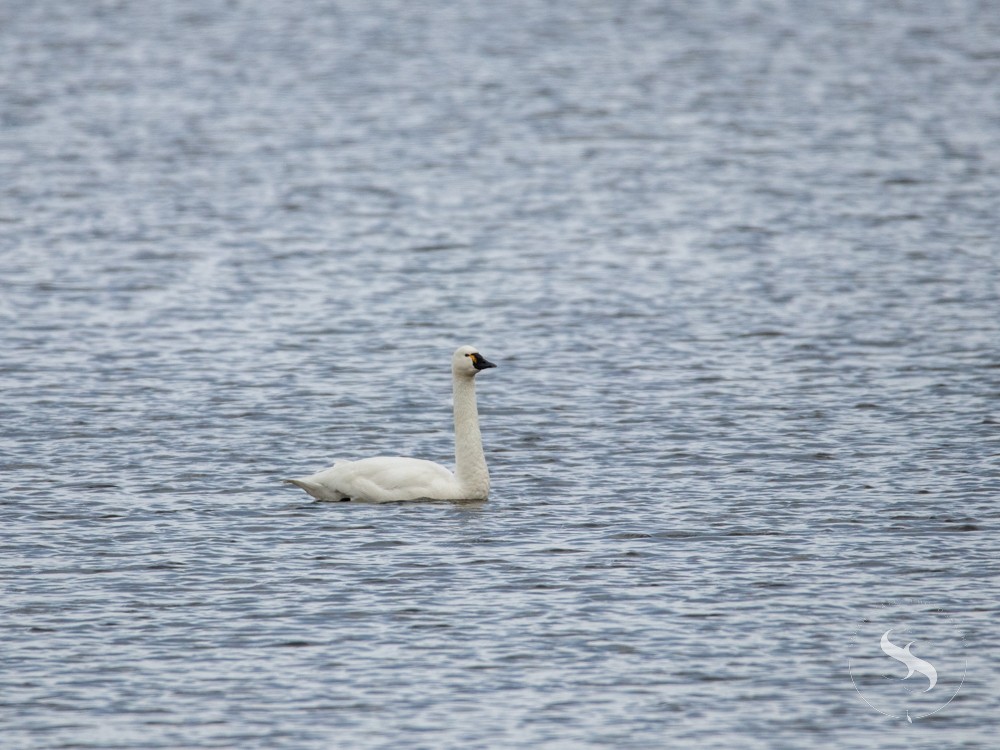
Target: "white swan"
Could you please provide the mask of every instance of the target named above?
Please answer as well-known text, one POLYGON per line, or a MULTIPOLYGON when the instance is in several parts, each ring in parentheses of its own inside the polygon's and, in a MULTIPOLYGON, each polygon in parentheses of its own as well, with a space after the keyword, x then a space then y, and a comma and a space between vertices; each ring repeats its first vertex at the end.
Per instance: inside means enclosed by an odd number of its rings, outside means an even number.
POLYGON ((479 426, 474 381, 475 375, 483 369, 496 367, 470 345, 457 348, 452 358, 455 437, 455 473, 431 461, 400 457, 377 457, 354 461, 341 461, 327 469, 307 477, 285 480, 301 488, 319 500, 353 500, 378 503, 424 499, 447 500, 486 500, 489 492, 489 478, 479 426))

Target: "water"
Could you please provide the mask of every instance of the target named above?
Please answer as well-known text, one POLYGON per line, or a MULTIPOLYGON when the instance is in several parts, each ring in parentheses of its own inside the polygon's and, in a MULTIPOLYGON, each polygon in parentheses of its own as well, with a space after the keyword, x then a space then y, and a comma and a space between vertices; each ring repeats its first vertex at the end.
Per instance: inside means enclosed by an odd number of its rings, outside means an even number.
POLYGON ((1000 13, 993 3, 515 3, 291 2, 76 3, 45 0, 0 8, 0 552, 3 570, 0 733, 5 748, 804 748, 993 748, 997 715, 1000 450, 1000 119, 1000 13), (279 480, 319 470, 332 460, 387 453, 451 460, 449 353, 472 342, 500 367, 479 377, 480 413, 494 488, 488 504, 319 504, 279 480), (878 651, 878 630, 938 668, 936 689, 878 651), (961 660, 967 676, 954 700, 932 716, 905 722, 955 686, 961 660), (900 708, 893 720, 865 705, 900 708))

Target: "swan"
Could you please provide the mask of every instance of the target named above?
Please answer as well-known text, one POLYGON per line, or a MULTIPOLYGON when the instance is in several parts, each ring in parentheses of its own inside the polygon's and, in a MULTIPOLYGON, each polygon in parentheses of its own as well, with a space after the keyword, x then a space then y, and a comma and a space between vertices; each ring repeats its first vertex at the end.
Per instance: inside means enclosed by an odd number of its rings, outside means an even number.
POLYGON ((451 365, 453 386, 455 438, 455 472, 431 461, 402 457, 376 457, 353 461, 337 461, 332 467, 306 477, 286 480, 318 499, 331 501, 350 500, 375 503, 408 501, 421 499, 442 500, 486 500, 489 492, 489 478, 478 420, 474 378, 481 370, 497 367, 471 346, 461 346, 453 353, 451 365))

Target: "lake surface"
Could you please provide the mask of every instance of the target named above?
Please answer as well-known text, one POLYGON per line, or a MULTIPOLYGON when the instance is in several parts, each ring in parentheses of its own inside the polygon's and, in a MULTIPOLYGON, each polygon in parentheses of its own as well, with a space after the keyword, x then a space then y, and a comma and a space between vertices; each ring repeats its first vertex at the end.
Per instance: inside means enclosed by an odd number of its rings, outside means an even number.
POLYGON ((1000 701, 1000 5, 984 2, 222 2, 14 2, 0 8, 0 729, 4 748, 858 748, 994 748, 1000 701), (488 504, 321 504, 282 482, 347 458, 398 454, 452 461, 449 356, 469 342, 500 366, 478 377, 479 413, 494 487, 488 504), (879 646, 881 634, 936 667, 913 672, 879 646))

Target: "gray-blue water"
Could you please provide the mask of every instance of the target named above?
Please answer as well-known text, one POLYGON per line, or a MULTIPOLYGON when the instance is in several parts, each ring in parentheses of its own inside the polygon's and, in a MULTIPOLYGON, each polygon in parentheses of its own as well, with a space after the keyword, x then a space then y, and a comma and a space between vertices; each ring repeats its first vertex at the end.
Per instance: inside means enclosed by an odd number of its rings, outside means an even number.
POLYGON ((328 2, 7 0, 0 8, 0 740, 4 748, 874 748, 994 748, 1000 701, 1000 7, 993 2, 328 2), (317 503, 280 479, 318 471, 334 459, 393 453, 451 461, 450 353, 460 343, 473 343, 500 366, 479 377, 480 416, 494 488, 486 505, 317 503), (880 634, 934 666, 937 684, 882 651, 880 634))

